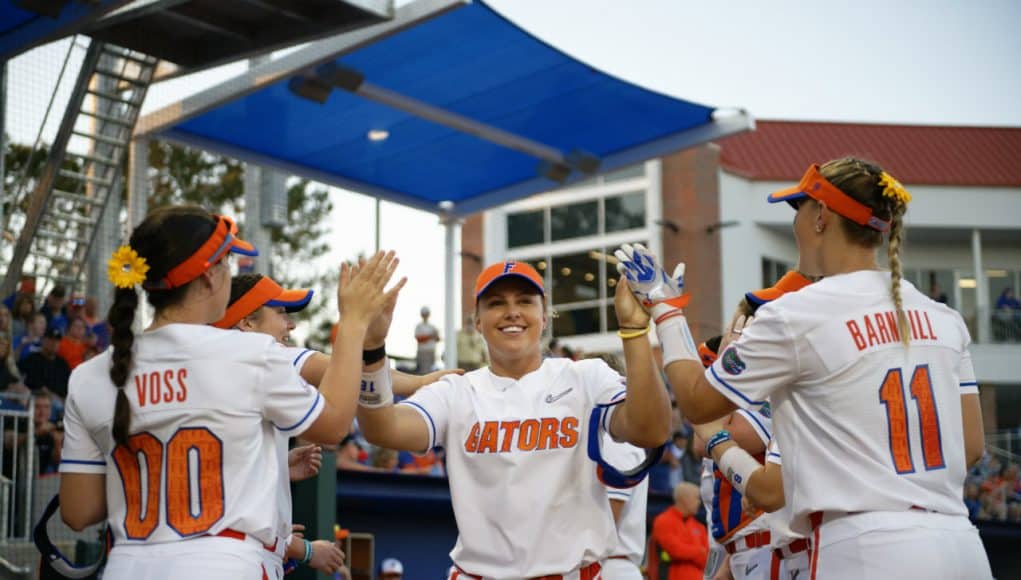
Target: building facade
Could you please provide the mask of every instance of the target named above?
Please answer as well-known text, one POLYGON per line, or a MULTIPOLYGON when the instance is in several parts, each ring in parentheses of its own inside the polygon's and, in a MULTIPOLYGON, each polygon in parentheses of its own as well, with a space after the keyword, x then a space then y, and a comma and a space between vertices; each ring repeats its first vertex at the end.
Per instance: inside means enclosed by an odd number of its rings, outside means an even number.
POLYGON ((613 296, 616 273, 611 252, 623 243, 644 243, 671 265, 684 260, 693 303, 686 311, 696 339, 717 335, 745 291, 771 284, 798 261, 791 226, 794 215, 786 204, 766 204, 767 193, 797 182, 808 165, 849 154, 875 160, 901 181, 914 196, 907 215, 907 239, 902 254, 905 279, 961 312, 974 338, 973 353, 989 429, 1021 428, 1021 310, 996 309, 1006 291, 1021 288, 1021 129, 760 121, 755 131, 658 159, 567 188, 536 196, 471 217, 462 227, 462 277, 465 314, 473 307, 470 284, 485 264, 505 258, 527 261, 544 274, 553 311, 552 335, 577 351, 620 351, 613 311, 613 296))

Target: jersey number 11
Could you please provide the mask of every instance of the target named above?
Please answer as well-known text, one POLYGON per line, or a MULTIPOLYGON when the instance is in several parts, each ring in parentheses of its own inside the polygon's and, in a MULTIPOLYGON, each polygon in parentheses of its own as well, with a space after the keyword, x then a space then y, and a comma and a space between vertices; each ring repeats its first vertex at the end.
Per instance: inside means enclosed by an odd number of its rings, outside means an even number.
MULTIPOLYGON (((906 398, 904 390, 902 369, 895 368, 888 371, 879 390, 879 400, 886 407, 890 449, 895 469, 898 474, 906 474, 915 472, 910 443, 906 398)), ((918 365, 913 371, 909 386, 911 395, 917 406, 922 444, 923 457, 926 471, 940 469, 945 467, 941 444, 941 438, 938 412, 936 407, 928 365, 918 365)))

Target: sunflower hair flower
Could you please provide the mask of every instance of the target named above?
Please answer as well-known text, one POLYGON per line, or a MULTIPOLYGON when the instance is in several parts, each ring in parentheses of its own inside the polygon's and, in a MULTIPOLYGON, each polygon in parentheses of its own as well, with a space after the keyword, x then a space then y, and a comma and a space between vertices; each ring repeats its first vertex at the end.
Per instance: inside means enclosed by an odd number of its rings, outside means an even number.
POLYGON ((149 269, 145 259, 129 246, 125 245, 117 249, 108 261, 107 270, 109 280, 118 288, 124 289, 131 288, 143 282, 149 269))
POLYGON ((884 197, 893 198, 906 205, 911 201, 912 197, 902 184, 888 173, 883 171, 880 177, 879 184, 882 189, 882 193, 884 197))

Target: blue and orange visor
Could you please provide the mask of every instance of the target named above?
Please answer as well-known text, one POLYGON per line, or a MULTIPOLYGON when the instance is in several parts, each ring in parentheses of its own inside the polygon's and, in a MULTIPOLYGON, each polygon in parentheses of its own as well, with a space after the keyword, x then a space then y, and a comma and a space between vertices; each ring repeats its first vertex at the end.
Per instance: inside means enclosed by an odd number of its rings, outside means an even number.
POLYGON ((827 208, 848 219, 860 225, 866 226, 881 232, 887 232, 890 227, 890 222, 875 216, 872 209, 851 197, 832 184, 820 173, 818 164, 813 164, 806 171, 798 185, 771 193, 767 197, 768 203, 775 203, 785 201, 797 210, 796 202, 809 197, 825 204, 827 208))
POLYGON ((285 289, 267 276, 261 276, 258 282, 233 302, 229 304, 223 318, 213 324, 216 328, 229 329, 235 326, 244 318, 264 306, 271 307, 283 307, 289 313, 301 311, 308 305, 314 293, 312 289, 285 289))
POLYGON ((216 226, 208 239, 189 257, 169 271, 163 279, 157 281, 144 283, 143 288, 147 290, 166 290, 182 286, 197 278, 224 257, 229 252, 252 256, 257 256, 258 252, 252 244, 237 237, 238 228, 231 218, 224 216, 214 215, 216 226))

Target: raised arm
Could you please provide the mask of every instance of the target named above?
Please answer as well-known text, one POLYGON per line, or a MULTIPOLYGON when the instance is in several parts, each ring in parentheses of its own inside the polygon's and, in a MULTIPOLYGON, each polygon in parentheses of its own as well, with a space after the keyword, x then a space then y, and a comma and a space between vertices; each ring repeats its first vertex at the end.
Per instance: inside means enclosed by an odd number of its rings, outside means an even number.
POLYGON ((429 425, 420 413, 409 405, 393 405, 393 380, 385 353, 377 360, 365 360, 365 356, 374 356, 384 347, 397 299, 395 294, 387 302, 379 314, 372 322, 365 335, 363 346, 363 364, 357 365, 362 377, 357 416, 362 433, 371 444, 391 449, 418 452, 428 451, 430 439, 429 425))
POLYGON ((619 323, 627 374, 627 397, 613 416, 610 426, 610 432, 616 439, 626 441, 639 447, 650 448, 662 445, 669 437, 671 419, 669 398, 656 367, 648 337, 650 318, 628 289, 622 278, 616 286, 615 307, 619 323))
POLYGON ((301 437, 317 443, 337 443, 347 434, 355 414, 361 378, 361 349, 368 327, 389 301, 395 301, 398 293, 406 281, 402 279, 388 291, 384 291, 386 285, 392 277, 398 262, 393 252, 379 252, 354 272, 347 264, 343 264, 337 292, 339 309, 342 317, 336 341, 326 369, 319 383, 319 389, 326 401, 323 410, 316 420, 301 437))
POLYGON ((662 349, 664 370, 673 389, 677 403, 685 417, 696 423, 706 422, 721 418, 737 407, 705 380, 704 370, 683 311, 690 298, 684 292, 684 263, 678 264, 672 275, 668 274, 649 251, 640 245, 625 245, 614 253, 618 259, 618 269, 627 280, 627 284, 634 296, 650 314, 656 326, 662 349))

